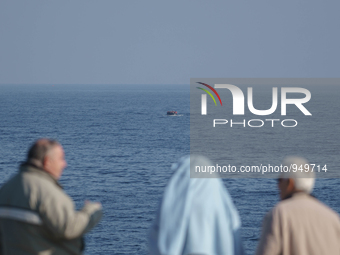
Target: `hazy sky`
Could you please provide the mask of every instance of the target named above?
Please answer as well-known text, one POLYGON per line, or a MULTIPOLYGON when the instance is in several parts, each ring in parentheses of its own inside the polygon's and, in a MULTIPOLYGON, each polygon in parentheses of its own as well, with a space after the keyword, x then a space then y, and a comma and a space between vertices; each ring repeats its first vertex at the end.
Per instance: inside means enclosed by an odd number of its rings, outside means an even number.
POLYGON ((187 0, 177 1, 91 0, 54 1, 42 0, 0 0, 0 84, 151 84, 189 84, 191 77, 339 77, 340 41, 339 29, 340 25, 340 1, 215 1, 187 0))

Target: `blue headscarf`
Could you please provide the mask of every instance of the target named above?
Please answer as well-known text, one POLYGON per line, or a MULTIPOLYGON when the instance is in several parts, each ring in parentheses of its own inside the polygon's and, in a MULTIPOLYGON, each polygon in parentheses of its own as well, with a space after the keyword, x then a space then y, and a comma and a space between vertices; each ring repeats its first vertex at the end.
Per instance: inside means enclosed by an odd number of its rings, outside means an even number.
POLYGON ((151 230, 149 238, 149 249, 151 255, 171 255, 194 254, 217 255, 235 255, 243 254, 243 250, 240 235, 240 228, 241 224, 238 213, 228 192, 219 178, 190 178, 190 164, 201 166, 208 166, 213 164, 206 158, 201 156, 189 156, 181 159, 175 167, 176 171, 170 180, 165 190, 163 198, 158 211, 156 220, 151 230))

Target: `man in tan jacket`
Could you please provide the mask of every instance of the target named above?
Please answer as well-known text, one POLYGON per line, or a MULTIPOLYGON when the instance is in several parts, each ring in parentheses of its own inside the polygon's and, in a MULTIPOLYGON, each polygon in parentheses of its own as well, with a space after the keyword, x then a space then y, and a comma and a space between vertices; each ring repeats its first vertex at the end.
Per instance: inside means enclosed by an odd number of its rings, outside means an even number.
POLYGON ((296 163, 297 168, 303 169, 302 173, 299 169, 297 172, 286 173, 279 178, 278 189, 279 187, 281 200, 264 218, 261 237, 255 254, 259 255, 340 255, 340 220, 338 214, 328 207, 310 195, 314 185, 314 172, 307 171, 309 165, 305 159, 296 157, 290 157, 285 159, 282 165, 289 166, 296 163))
POLYGON ((66 165, 63 148, 59 143, 53 140, 45 139, 39 139, 29 150, 26 162, 20 166, 20 171, 0 188, 0 214, 1 252, 5 255, 38 254, 42 255, 59 254, 72 254, 76 255, 81 254, 84 246, 82 236, 96 225, 100 220, 102 216, 102 208, 100 203, 96 203, 86 202, 82 210, 76 211, 72 200, 63 190, 58 182, 66 165))

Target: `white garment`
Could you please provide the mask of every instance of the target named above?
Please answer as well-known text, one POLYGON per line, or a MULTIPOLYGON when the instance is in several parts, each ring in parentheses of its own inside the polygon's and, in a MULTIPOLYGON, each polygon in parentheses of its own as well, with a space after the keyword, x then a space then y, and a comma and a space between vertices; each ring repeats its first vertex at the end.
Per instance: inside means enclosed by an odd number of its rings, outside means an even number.
MULTIPOLYGON (((177 169, 166 187, 162 202, 158 211, 156 220, 151 230, 149 241, 150 255, 170 255, 193 254, 218 255, 224 255, 243 254, 243 250, 240 235, 240 230, 241 224, 238 213, 228 192, 219 178, 190 178, 190 156, 181 159, 175 168, 177 169)), ((207 158, 200 156, 191 156, 191 165, 207 166, 212 164, 207 158)))

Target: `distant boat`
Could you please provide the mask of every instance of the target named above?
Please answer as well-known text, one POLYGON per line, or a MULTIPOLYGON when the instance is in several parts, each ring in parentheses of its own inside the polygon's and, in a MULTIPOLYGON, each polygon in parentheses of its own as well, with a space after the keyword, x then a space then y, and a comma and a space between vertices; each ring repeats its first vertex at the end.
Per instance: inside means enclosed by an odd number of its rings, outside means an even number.
POLYGON ((177 111, 167 111, 167 115, 177 115, 177 111))

